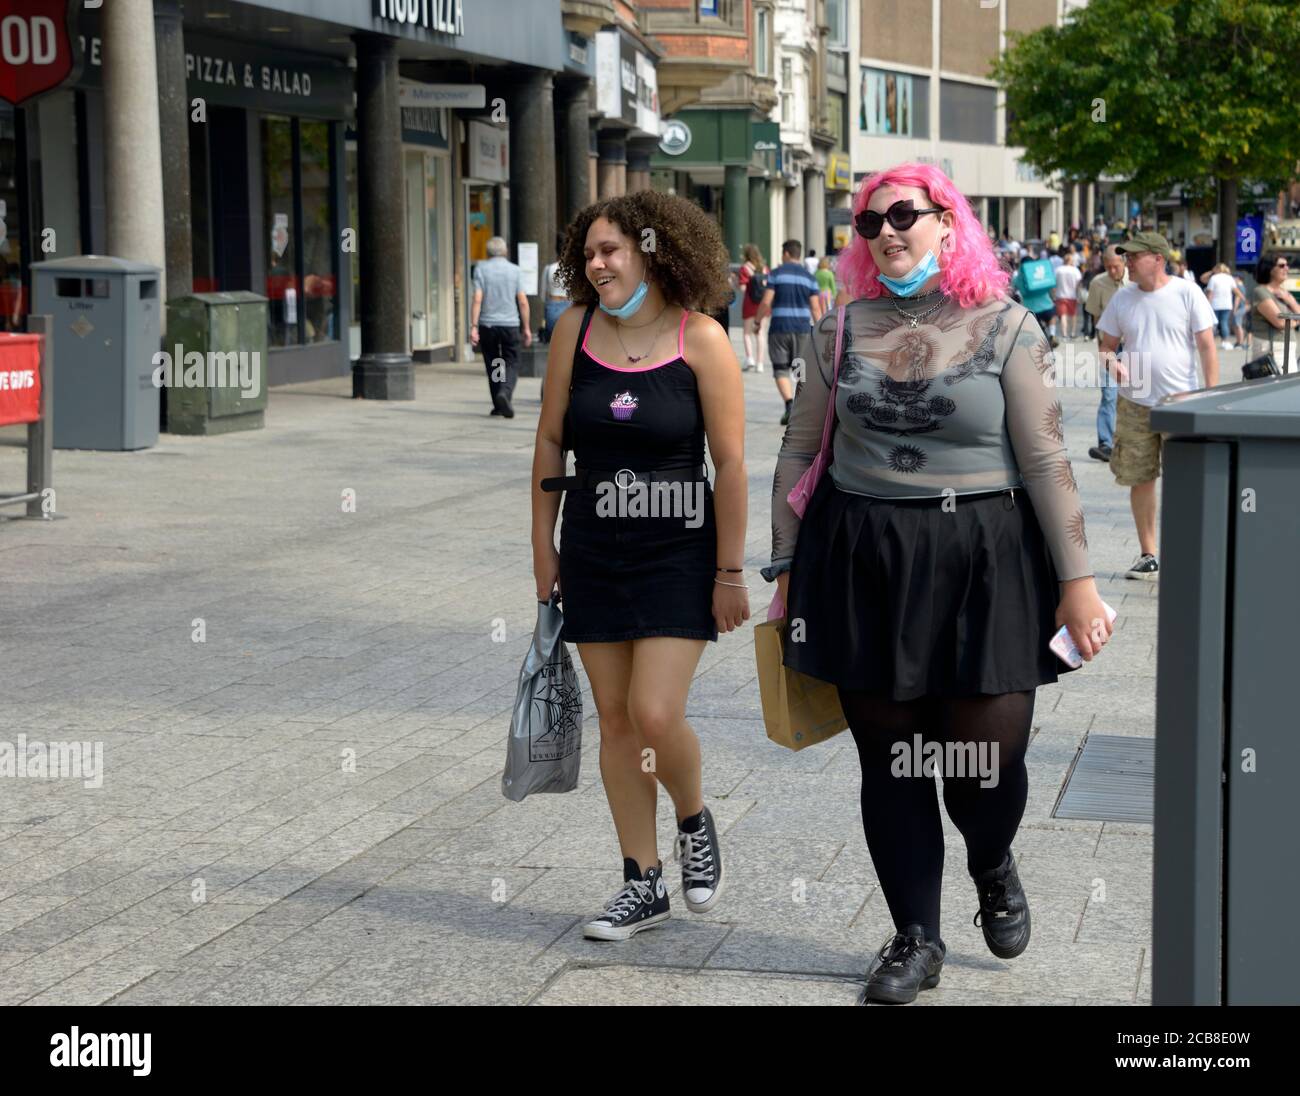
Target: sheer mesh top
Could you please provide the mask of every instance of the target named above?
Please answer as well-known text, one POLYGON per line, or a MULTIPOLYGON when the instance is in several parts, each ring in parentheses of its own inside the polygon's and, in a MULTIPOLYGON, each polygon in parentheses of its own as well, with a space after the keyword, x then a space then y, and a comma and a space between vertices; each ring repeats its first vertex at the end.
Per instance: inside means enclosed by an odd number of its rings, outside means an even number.
MULTIPOLYGON (((1024 486, 1034 506, 1061 581, 1090 575, 1083 511, 1076 481, 1065 449, 1061 406, 1054 388, 1052 348, 1031 313, 1019 303, 996 299, 966 310, 950 299, 915 325, 897 309, 923 315, 942 298, 898 300, 883 297, 853 301, 847 308, 829 474, 838 490, 875 497, 910 498, 972 493, 1024 486)), ((785 499, 815 457, 819 446, 833 372, 836 317, 834 309, 814 329, 814 355, 797 394, 777 462, 774 486, 772 564, 764 573, 769 579, 789 568, 800 521, 785 499)))

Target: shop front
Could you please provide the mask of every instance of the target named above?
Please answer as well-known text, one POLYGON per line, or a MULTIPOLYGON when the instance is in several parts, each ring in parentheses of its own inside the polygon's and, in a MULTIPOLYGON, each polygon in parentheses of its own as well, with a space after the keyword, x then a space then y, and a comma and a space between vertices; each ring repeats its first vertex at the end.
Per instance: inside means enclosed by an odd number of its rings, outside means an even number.
MULTIPOLYGON (((190 106, 188 165, 163 156, 164 171, 188 169, 194 292, 249 290, 268 297, 268 384, 347 372, 344 333, 349 302, 341 296, 342 172, 342 125, 352 102, 352 74, 340 59, 209 34, 188 24, 184 29, 185 93, 190 106)), ((4 204, 5 244, 0 246, 7 330, 21 325, 29 293, 31 261, 107 252, 105 183, 103 57, 99 9, 73 6, 69 34, 81 61, 67 72, 66 83, 33 101, 0 104, 0 203, 4 204)), ((36 52, 24 55, 34 65, 36 52)))
POLYGON ((826 216, 829 235, 829 247, 834 253, 848 246, 852 238, 852 217, 853 177, 848 154, 842 151, 832 152, 828 159, 826 179, 826 216))
POLYGON ((767 260, 772 260, 772 184, 782 176, 782 163, 779 124, 756 118, 749 110, 710 109, 685 109, 664 123, 664 134, 651 161, 655 187, 690 197, 718 218, 731 262, 740 262, 743 244, 756 243, 767 260))
MULTIPOLYGON (((510 138, 527 148, 526 160, 553 174, 554 135, 537 134, 538 148, 518 119, 518 95, 507 119, 494 90, 533 84, 565 66, 559 0, 428 0, 207 0, 201 5, 155 0, 155 26, 167 18, 182 31, 168 60, 184 55, 184 72, 141 71, 135 76, 159 86, 160 112, 177 120, 174 132, 188 136, 189 150, 163 147, 161 163, 169 203, 177 171, 187 173, 189 224, 172 205, 151 214, 164 223, 168 249, 191 258, 194 291, 251 290, 268 297, 269 384, 345 374, 359 355, 371 373, 397 376, 394 392, 410 388, 410 357, 454 356, 468 329, 470 271, 493 234, 512 238, 510 138), (364 347, 362 322, 377 341, 364 347)), ((0 67, 0 328, 22 327, 30 296, 30 264, 36 260, 107 251, 110 205, 105 194, 103 50, 99 8, 61 0, 23 0, 24 16, 6 17, 6 63, 0 67)), ((530 221, 524 236, 549 250, 530 221)))
MULTIPOLYGON (((406 272, 410 348, 416 360, 439 360, 454 356, 454 245, 452 217, 454 198, 452 151, 455 121, 446 103, 459 101, 442 88, 404 79, 400 88, 402 155, 403 211, 406 245, 406 272)), ((349 130, 347 144, 347 178, 351 224, 359 224, 356 133, 349 130)), ((349 355, 354 360, 360 357, 359 270, 354 273, 353 296, 358 305, 353 311, 349 355)))

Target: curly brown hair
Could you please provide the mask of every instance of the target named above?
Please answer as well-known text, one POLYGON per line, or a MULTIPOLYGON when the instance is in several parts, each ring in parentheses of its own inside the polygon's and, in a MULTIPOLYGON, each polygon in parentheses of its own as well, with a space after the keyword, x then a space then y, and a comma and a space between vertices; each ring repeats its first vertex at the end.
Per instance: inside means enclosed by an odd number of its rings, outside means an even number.
POLYGON ((558 261, 557 280, 566 287, 570 300, 585 307, 596 304, 600 298, 585 274, 586 258, 584 252, 588 229, 597 218, 606 218, 642 249, 647 265, 646 279, 657 284, 667 302, 711 314, 727 304, 731 292, 727 254, 717 223, 694 202, 681 197, 645 190, 593 203, 580 212, 566 230, 558 261))

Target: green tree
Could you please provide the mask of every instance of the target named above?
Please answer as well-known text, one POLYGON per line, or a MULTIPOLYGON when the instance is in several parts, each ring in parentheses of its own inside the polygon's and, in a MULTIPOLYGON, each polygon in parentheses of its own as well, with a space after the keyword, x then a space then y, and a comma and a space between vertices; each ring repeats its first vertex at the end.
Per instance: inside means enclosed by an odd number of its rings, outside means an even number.
POLYGON ((1025 147, 1024 159, 1044 172, 1088 180, 1104 174, 1123 176, 1138 194, 1160 193, 1177 184, 1198 195, 1218 190, 1220 257, 1232 263, 1239 188, 1243 180, 1261 183, 1275 191, 1296 173, 1300 147, 1295 70, 1300 61, 1300 4, 1295 0, 1093 0, 1063 22, 1014 39, 991 73, 1004 89, 1008 114, 1008 143, 1025 147))

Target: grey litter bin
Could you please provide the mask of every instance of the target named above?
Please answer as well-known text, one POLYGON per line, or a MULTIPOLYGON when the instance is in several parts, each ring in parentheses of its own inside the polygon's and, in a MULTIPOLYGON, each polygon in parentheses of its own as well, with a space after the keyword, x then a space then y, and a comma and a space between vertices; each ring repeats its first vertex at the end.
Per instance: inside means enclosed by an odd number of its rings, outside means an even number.
POLYGON ((53 444, 57 448, 129 450, 154 446, 158 441, 160 394, 152 379, 154 357, 160 346, 160 269, 150 264, 92 254, 31 264, 35 313, 51 314, 60 349, 54 396, 56 409, 53 444))
POLYGON ((1173 398, 1152 409, 1151 427, 1166 434, 1161 536, 1154 826, 1153 963, 1152 1004, 1294 1004, 1300 1001, 1300 954, 1278 935, 1300 912, 1300 792, 1295 775, 1300 772, 1300 642, 1300 581, 1294 561, 1300 556, 1300 376, 1246 382, 1173 398))

